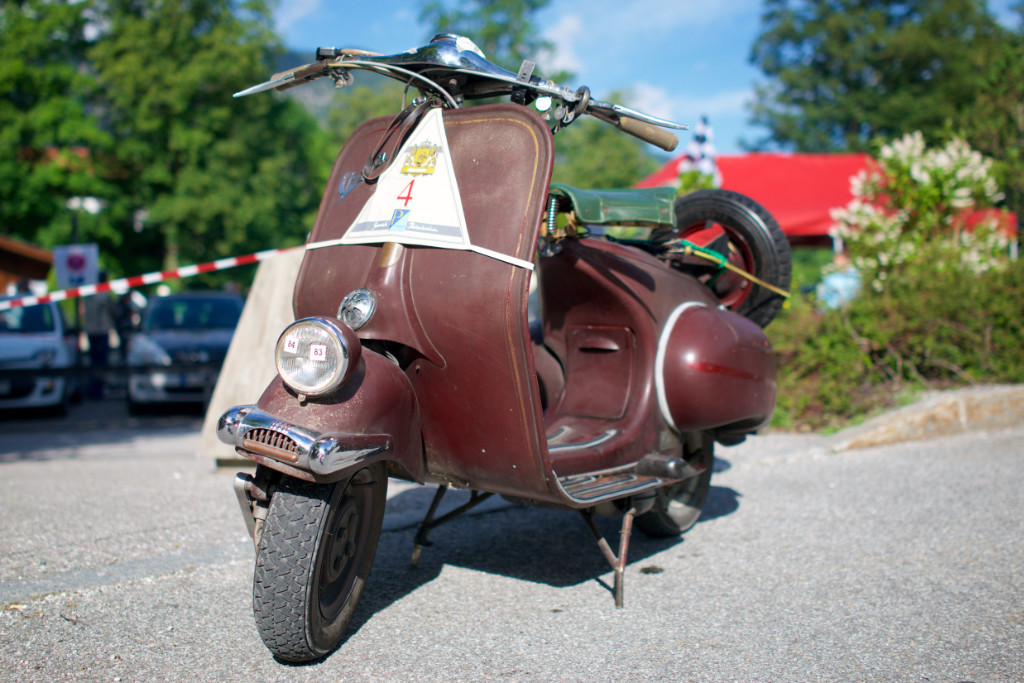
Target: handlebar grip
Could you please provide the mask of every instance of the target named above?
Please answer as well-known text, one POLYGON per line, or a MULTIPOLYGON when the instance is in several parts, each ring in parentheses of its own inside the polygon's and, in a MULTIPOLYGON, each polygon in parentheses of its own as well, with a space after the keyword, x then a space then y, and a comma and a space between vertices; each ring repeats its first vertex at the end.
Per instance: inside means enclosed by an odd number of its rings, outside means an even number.
POLYGON ((629 117, 621 116, 614 125, 622 131, 656 146, 667 152, 673 151, 678 143, 678 137, 664 129, 629 117))

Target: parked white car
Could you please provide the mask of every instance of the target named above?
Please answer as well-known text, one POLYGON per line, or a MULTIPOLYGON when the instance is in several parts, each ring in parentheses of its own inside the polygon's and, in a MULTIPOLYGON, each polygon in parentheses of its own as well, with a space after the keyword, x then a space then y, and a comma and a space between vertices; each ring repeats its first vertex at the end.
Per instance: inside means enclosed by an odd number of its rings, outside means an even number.
POLYGON ((0 409, 52 408, 65 413, 76 385, 70 375, 47 374, 47 369, 62 369, 74 367, 76 357, 76 339, 68 329, 61 311, 55 302, 0 311, 0 409), (39 370, 35 372, 4 373, 8 370, 39 370))

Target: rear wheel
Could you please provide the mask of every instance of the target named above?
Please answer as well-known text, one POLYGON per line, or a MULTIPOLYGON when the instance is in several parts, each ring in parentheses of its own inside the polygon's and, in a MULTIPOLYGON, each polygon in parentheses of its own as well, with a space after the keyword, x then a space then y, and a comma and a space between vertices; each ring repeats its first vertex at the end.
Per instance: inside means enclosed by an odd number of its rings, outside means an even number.
MULTIPOLYGON (((776 221, 766 209, 752 199, 736 192, 715 189, 695 192, 679 198, 675 202, 676 228, 672 236, 685 239, 700 246, 710 248, 726 256, 729 263, 788 293, 791 276, 791 255, 787 239, 776 221)), ((724 306, 764 327, 776 317, 784 303, 781 296, 733 272, 697 262, 695 270, 724 306)))
POLYGON ((315 660, 331 652, 341 640, 358 604, 376 552, 386 500, 387 478, 383 464, 376 464, 354 474, 350 479, 331 484, 314 484, 283 477, 272 496, 256 559, 253 590, 254 613, 258 631, 271 653, 281 660, 296 662, 315 660))
POLYGON ((636 525, 647 534, 654 537, 666 537, 680 535, 693 526, 699 518, 710 488, 710 482, 714 457, 714 441, 711 436, 702 433, 686 440, 684 447, 683 457, 689 464, 705 466, 701 474, 661 488, 657 490, 654 505, 650 510, 636 517, 636 525))

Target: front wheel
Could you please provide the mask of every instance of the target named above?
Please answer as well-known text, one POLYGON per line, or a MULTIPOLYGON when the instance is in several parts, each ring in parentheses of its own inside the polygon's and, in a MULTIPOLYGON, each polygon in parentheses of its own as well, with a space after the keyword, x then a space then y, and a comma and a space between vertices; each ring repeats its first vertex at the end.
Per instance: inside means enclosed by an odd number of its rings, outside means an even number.
POLYGON ((637 526, 648 535, 654 537, 667 537, 680 535, 694 525, 699 518, 709 491, 714 457, 714 441, 711 436, 703 433, 685 440, 683 458, 690 464, 704 466, 704 471, 698 475, 658 489, 653 508, 635 518, 637 526))
POLYGON ((274 656, 284 661, 301 662, 317 659, 329 653, 338 645, 354 613, 370 571, 379 539, 386 500, 387 476, 381 463, 359 471, 349 479, 331 484, 313 484, 286 477, 281 480, 271 500, 257 554, 253 587, 253 603, 256 626, 265 644, 274 656))

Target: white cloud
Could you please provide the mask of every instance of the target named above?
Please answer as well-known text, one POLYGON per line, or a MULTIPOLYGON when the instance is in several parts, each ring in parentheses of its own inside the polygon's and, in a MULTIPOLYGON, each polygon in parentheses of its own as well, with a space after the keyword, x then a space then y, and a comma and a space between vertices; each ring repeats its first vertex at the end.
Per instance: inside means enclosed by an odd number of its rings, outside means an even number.
POLYGON ((630 87, 630 95, 627 105, 646 113, 693 126, 701 116, 708 116, 713 122, 716 117, 733 117, 746 114, 746 104, 754 98, 754 92, 748 89, 725 91, 703 96, 672 95, 664 88, 644 83, 640 83, 630 87))
POLYGON ((283 0, 274 14, 275 24, 276 29, 279 34, 285 34, 291 26, 320 10, 321 0, 283 0))
POLYGON ((686 101, 680 100, 679 105, 686 104, 689 110, 698 115, 706 115, 710 117, 721 116, 733 116, 739 114, 745 114, 747 104, 753 100, 755 95, 752 89, 744 89, 719 92, 709 96, 693 98, 686 101))
POLYGON ((672 120, 675 113, 675 108, 667 91, 663 88, 644 83, 640 83, 629 87, 626 105, 644 113, 672 120))
POLYGON ((582 62, 575 52, 575 41, 584 33, 582 20, 579 15, 569 13, 561 16, 556 24, 547 29, 544 33, 544 38, 552 43, 554 47, 552 53, 540 56, 546 68, 552 72, 560 71, 579 72, 582 68, 582 62))

